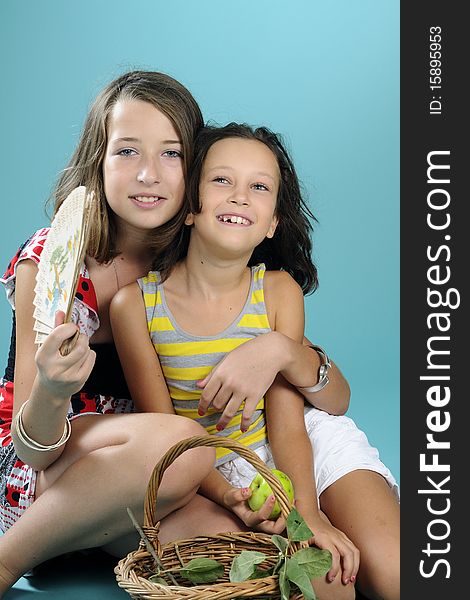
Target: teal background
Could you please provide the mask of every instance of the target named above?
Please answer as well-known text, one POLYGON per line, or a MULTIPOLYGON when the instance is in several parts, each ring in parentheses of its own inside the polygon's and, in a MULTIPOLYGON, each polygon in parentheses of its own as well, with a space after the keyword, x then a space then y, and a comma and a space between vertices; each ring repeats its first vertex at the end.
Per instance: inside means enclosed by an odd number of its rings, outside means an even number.
MULTIPOLYGON (((0 7, 0 44, 2 68, 0 127, 2 134, 2 202, 4 218, 0 243, 0 263, 5 268, 18 245, 38 227, 48 224, 43 205, 74 147, 90 102, 107 81, 132 67, 166 71, 186 85, 200 103, 205 117, 221 123, 233 120, 266 125, 284 135, 319 223, 314 234, 315 257, 319 268, 320 288, 306 300, 307 336, 327 349, 350 382, 352 393, 350 413, 379 451, 382 459, 399 479, 399 1, 390 0, 331 0, 261 0, 164 2, 159 0, 110 1, 2 0, 0 7)), ((1 355, 6 357, 10 327, 10 310, 6 300, 0 301, 1 355)))

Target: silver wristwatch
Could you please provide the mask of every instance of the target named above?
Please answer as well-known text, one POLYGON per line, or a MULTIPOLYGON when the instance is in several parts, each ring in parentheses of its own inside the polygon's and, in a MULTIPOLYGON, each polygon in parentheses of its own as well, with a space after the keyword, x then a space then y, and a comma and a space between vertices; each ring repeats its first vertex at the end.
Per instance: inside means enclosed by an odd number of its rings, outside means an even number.
POLYGON ((309 344, 308 347, 313 349, 319 354, 321 362, 319 369, 319 377, 318 382, 314 386, 306 387, 298 387, 302 392, 313 393, 317 392, 321 390, 329 383, 329 379, 327 374, 329 369, 331 368, 331 364, 329 358, 324 349, 317 345, 309 344))

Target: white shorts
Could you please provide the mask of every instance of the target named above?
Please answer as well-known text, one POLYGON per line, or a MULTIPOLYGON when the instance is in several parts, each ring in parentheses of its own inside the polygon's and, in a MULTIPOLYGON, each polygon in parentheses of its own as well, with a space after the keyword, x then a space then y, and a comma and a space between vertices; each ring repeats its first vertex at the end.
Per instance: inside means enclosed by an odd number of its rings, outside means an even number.
MULTIPOLYGON (((388 468, 380 461, 378 450, 370 445, 366 436, 355 424, 353 420, 345 416, 334 416, 312 407, 306 407, 304 413, 307 432, 313 447, 317 494, 318 497, 332 484, 348 473, 360 469, 370 470, 378 473, 383 476, 399 500, 399 487, 394 477, 388 468)), ((248 487, 256 473, 256 469, 244 459, 240 457, 217 468, 234 487, 248 487)), ((255 450, 258 455, 270 468, 274 468, 274 463, 270 449, 268 444, 255 450)))

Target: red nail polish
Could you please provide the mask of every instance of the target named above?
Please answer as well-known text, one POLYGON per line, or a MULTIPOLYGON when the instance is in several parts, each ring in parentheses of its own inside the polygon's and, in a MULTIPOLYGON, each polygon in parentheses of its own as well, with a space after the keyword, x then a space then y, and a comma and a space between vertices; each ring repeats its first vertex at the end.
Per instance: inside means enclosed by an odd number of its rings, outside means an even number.
POLYGON ((224 427, 223 425, 217 424, 216 427, 217 431, 223 431, 224 427))
POLYGON ((354 576, 351 576, 350 580, 353 584, 355 582, 356 578, 357 577, 353 575, 354 576))

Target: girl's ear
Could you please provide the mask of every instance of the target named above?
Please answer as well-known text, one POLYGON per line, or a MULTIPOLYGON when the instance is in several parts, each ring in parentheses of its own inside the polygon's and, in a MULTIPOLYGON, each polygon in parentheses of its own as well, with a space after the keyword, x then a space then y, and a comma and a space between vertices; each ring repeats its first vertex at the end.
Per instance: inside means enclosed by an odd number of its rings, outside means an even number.
POLYGON ((184 224, 189 226, 194 224, 194 217, 193 213, 188 213, 188 214, 185 219, 185 220, 184 224))
POLYGON ((275 216, 274 216, 271 223, 270 227, 266 235, 267 238, 271 238, 273 237, 277 227, 279 221, 277 217, 275 216))

